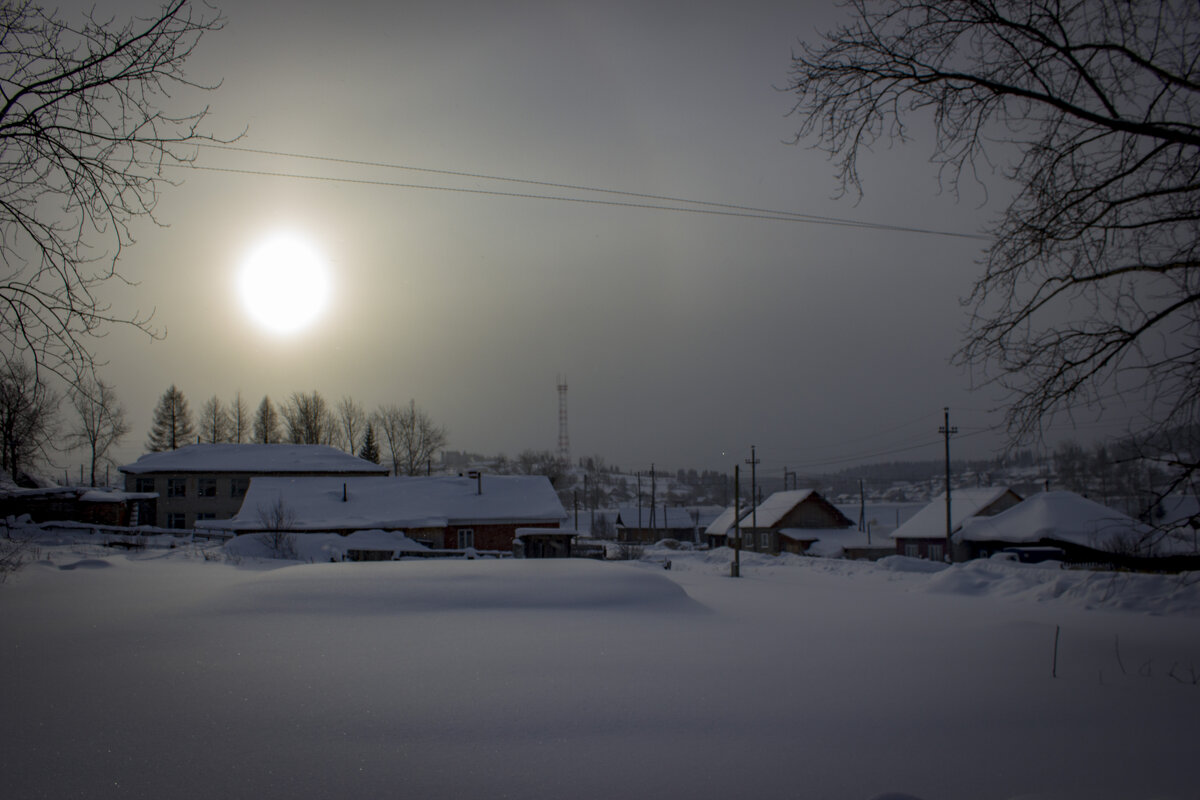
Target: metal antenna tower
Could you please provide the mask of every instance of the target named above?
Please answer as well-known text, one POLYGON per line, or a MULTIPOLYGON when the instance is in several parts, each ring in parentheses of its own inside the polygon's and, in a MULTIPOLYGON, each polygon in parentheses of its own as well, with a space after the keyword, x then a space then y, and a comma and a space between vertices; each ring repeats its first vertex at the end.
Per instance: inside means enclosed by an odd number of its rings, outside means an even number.
POLYGON ((568 430, 567 393, 568 386, 564 376, 558 376, 557 381, 557 388, 559 399, 559 420, 558 453, 559 459, 565 464, 570 464, 570 450, 568 430))

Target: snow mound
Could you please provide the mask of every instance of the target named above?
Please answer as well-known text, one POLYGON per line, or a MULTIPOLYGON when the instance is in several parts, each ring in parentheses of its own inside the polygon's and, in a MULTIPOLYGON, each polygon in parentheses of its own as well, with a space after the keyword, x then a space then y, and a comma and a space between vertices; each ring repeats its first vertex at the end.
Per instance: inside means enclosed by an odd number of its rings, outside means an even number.
MULTIPOLYGON (((334 533, 311 533, 293 534, 290 540, 296 556, 293 560, 304 562, 319 562, 342 561, 349 550, 390 550, 395 554, 414 551, 423 551, 428 549, 406 537, 403 533, 378 530, 363 530, 344 536, 334 533)), ((224 548, 227 555, 243 558, 274 558, 275 554, 268 543, 268 534, 256 533, 236 536, 225 543, 224 548)))
POLYGON ((998 596, 1023 597, 1037 602, 1064 601, 1082 608, 1114 609, 1158 615, 1184 614, 1191 615, 1200 614, 1200 573, 1185 573, 1170 575, 1054 569, 1044 565, 1030 565, 994 560, 977 560, 951 566, 930 577, 925 589, 931 592, 975 596, 998 596))
POLYGON ((113 565, 106 560, 100 559, 83 559, 72 563, 59 565, 58 570, 90 569, 101 569, 110 567, 113 565))
POLYGON ((660 574, 628 566, 584 560, 441 560, 337 564, 299 565, 260 574, 231 591, 222 601, 231 609, 310 614, 391 614, 451 611, 627 609, 637 611, 699 612, 705 608, 690 598, 682 587, 660 574))
POLYGON ((949 568, 949 565, 943 563, 905 556, 896 555, 885 557, 875 562, 879 568, 884 571, 911 573, 938 573, 949 568))

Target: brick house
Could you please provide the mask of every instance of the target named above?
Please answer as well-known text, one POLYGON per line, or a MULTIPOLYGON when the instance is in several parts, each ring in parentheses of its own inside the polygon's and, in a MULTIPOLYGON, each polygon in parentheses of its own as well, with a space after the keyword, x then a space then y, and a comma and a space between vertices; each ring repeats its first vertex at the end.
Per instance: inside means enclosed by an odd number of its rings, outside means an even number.
POLYGON ((344 477, 388 474, 387 468, 324 445, 246 444, 196 444, 169 451, 149 453, 118 469, 125 475, 126 491, 157 493, 159 499, 153 519, 146 519, 141 523, 164 528, 194 528, 197 521, 228 519, 239 511, 252 478, 270 476, 327 476, 344 477))
POLYGON ((518 527, 558 529, 567 516, 549 480, 543 476, 477 475, 469 477, 430 476, 408 477, 351 476, 347 477, 259 477, 252 480, 241 509, 233 518, 222 522, 202 522, 201 527, 227 530, 240 535, 276 528, 294 533, 335 532, 344 535, 363 530, 396 531, 431 549, 469 549, 511 552, 518 527))

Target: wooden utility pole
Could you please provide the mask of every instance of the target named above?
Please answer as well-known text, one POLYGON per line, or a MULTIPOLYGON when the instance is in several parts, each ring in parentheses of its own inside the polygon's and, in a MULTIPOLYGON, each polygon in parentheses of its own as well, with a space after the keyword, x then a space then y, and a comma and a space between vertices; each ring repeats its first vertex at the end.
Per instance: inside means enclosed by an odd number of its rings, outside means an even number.
POLYGON ((752 489, 751 494, 752 504, 752 527, 754 539, 754 548, 756 552, 759 550, 757 531, 757 520, 756 515, 758 502, 756 500, 756 465, 760 462, 756 455, 756 446, 752 445, 752 457, 745 462, 750 465, 752 470, 752 489))
POLYGON ((860 495, 860 512, 858 529, 860 532, 865 530, 865 495, 864 482, 862 478, 859 479, 860 495))
POLYGON ((637 492, 638 514, 638 527, 641 528, 642 524, 642 512, 641 514, 642 505, 641 472, 636 472, 637 480, 637 492))
POLYGON ((945 558, 952 560, 951 549, 952 529, 951 496, 950 436, 958 431, 957 427, 951 427, 949 421, 949 408, 944 406, 944 424, 938 431, 944 435, 945 449, 945 475, 946 497, 946 533, 945 558))
POLYGON ((739 520, 740 522, 740 465, 735 464, 734 481, 734 500, 735 510, 734 531, 735 535, 734 544, 734 551, 735 557, 734 561, 731 565, 731 577, 740 577, 740 560, 741 538, 739 520))

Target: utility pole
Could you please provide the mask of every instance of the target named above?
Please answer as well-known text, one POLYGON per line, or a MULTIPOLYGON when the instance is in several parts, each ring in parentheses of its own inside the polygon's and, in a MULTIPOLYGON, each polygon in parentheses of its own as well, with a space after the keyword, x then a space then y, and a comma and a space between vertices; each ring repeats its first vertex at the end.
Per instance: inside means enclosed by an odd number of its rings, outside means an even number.
POLYGON ((938 431, 944 435, 945 449, 945 475, 946 497, 946 547, 945 557, 952 561, 951 550, 952 526, 951 503, 950 437, 958 432, 957 427, 951 427, 949 420, 949 408, 944 406, 944 424, 938 431))
POLYGON ((650 530, 655 527, 656 517, 655 505, 656 501, 656 475, 654 462, 652 462, 650 473, 651 485, 650 510, 650 514, 648 522, 650 530))
POLYGON ((744 462, 751 466, 752 474, 752 489, 751 494, 752 504, 752 527, 754 539, 754 546, 756 553, 759 549, 757 535, 757 520, 756 515, 758 503, 756 501, 756 465, 760 462, 756 455, 756 446, 752 445, 752 456, 744 462))
POLYGON ((858 529, 860 532, 866 530, 865 523, 865 495, 864 482, 862 478, 859 479, 860 495, 860 512, 858 529))
POLYGON ((734 544, 735 559, 731 566, 731 577, 740 577, 740 552, 741 548, 740 519, 740 465, 735 464, 734 481, 734 498, 735 512, 734 531, 735 535, 734 544))
POLYGON ((641 528, 642 524, 642 500, 641 477, 641 472, 636 472, 637 480, 637 492, 638 514, 638 527, 641 528))
POLYGON ((578 509, 578 495, 577 490, 573 490, 574 521, 574 527, 577 532, 578 530, 578 509))

